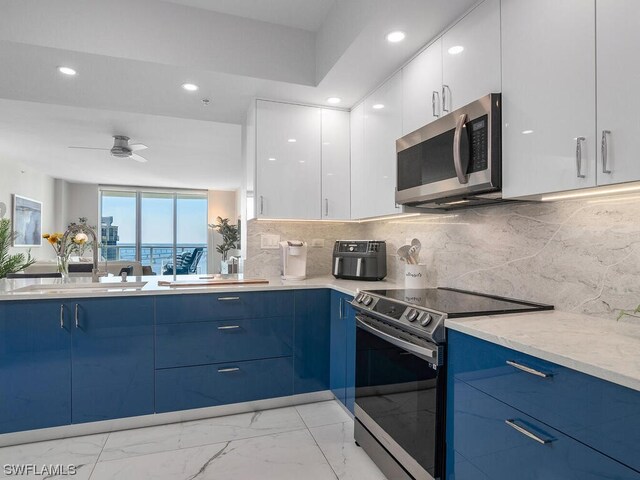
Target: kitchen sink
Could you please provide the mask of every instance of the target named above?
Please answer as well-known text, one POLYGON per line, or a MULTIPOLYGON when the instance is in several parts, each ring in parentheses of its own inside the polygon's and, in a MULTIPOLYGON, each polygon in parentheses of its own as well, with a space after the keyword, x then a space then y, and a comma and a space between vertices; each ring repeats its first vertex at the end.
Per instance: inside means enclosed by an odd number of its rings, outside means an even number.
POLYGON ((10 293, 17 294, 74 294, 113 292, 140 291, 148 282, 128 282, 124 283, 118 282, 107 282, 105 283, 82 283, 60 284, 35 284, 15 289, 10 293))

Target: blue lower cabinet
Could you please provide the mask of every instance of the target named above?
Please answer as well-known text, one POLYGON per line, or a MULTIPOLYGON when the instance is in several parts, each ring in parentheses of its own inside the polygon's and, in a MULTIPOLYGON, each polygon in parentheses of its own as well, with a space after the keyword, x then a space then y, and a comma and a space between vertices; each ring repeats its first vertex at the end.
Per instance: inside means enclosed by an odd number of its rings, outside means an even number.
POLYGON ((156 409, 157 413, 230 404, 293 395, 292 379, 293 365, 292 357, 282 357, 269 359, 211 365, 165 369, 156 371, 156 409))
POLYGON ((640 393, 624 387, 455 331, 449 331, 448 337, 449 357, 449 375, 555 428, 565 434, 635 469, 640 471, 640 393), (517 366, 535 370, 541 374, 536 375, 523 370, 517 366))
POLYGON ((293 348, 293 315, 272 318, 243 319, 208 322, 162 324, 156 325, 156 369, 218 363, 232 361, 239 361, 287 356, 291 356, 293 348))
POLYGON ((485 477, 492 480, 538 480, 542 479, 583 480, 600 480, 604 479, 631 480, 640 480, 639 473, 533 418, 460 381, 454 381, 455 404, 453 410, 449 412, 453 419, 453 468, 448 474, 448 479, 463 480, 475 480, 485 477))
POLYGON ((355 312, 349 303, 353 297, 331 290, 331 307, 330 316, 331 320, 330 333, 330 387, 336 398, 346 406, 353 414, 355 390, 355 312))
POLYGON ((0 302, 0 433, 4 433, 65 425, 71 423, 71 342, 69 313, 60 302, 0 302))
POLYGON ((330 390, 330 367, 329 363, 330 349, 330 324, 331 320, 330 307, 330 289, 311 289, 307 290, 294 290, 294 394, 299 394, 325 390, 330 390))
POLYGON ((80 423, 149 414, 154 413, 154 350, 153 339, 154 297, 127 298, 81 299, 66 302, 71 321, 72 341, 72 423, 80 423))

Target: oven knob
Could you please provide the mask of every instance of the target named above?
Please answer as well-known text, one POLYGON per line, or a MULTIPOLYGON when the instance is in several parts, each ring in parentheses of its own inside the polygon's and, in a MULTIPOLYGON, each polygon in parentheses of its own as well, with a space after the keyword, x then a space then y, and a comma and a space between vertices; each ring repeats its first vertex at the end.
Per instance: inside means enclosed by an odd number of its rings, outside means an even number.
POLYGON ((357 295, 356 300, 357 303, 362 303, 364 297, 365 296, 361 293, 357 295))
POLYGON ((365 306, 369 306, 373 302, 373 298, 367 295, 365 295, 363 299, 363 302, 365 306))
POLYGON ((418 315, 418 311, 414 309, 409 309, 407 314, 407 318, 410 322, 414 322, 417 319, 418 315))
POLYGON ((432 315, 428 313, 424 315, 420 322, 423 327, 425 327, 429 325, 431 323, 432 319, 432 315))

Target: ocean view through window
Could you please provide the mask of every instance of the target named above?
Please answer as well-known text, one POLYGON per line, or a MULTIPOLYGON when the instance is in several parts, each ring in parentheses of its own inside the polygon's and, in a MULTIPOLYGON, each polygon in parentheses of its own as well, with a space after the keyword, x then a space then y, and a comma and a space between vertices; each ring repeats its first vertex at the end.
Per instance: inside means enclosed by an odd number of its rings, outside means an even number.
POLYGON ((207 274, 207 226, 208 204, 206 192, 195 192, 136 189, 102 189, 101 194, 101 256, 109 261, 128 261, 139 264, 149 274, 164 275, 207 274))

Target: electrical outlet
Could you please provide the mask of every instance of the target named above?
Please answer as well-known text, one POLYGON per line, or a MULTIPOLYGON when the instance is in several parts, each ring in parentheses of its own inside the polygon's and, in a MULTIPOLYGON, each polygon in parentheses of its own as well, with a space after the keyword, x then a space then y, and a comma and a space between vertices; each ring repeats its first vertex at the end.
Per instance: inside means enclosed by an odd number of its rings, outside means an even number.
POLYGON ((261 249, 279 249, 280 236, 272 234, 261 234, 261 249))
POLYGON ((311 240, 311 247, 314 248, 323 248, 325 243, 323 238, 316 238, 311 240))

